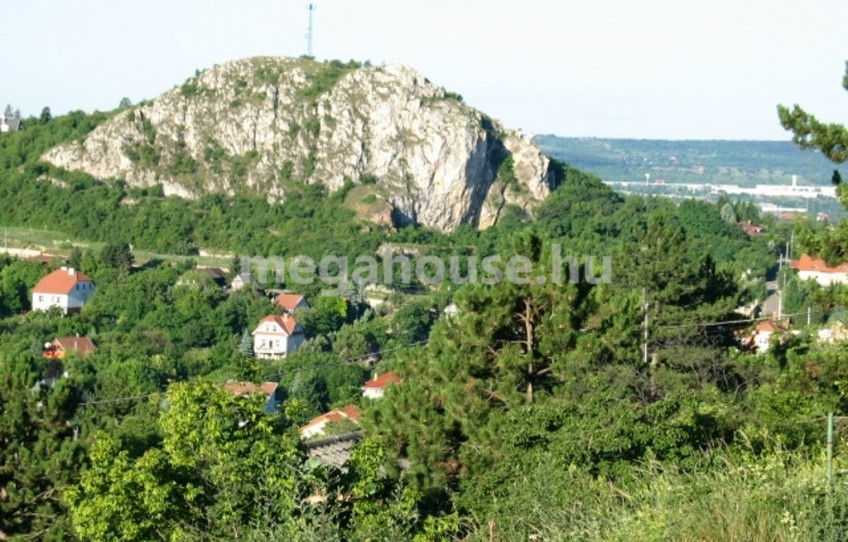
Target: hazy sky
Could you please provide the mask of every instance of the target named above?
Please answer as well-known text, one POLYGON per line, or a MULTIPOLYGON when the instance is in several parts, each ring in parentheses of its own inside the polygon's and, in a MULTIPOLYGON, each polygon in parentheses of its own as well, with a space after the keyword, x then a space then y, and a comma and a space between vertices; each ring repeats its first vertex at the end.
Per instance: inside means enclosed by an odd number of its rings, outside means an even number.
MULTIPOLYGON (((351 59, 410 64, 436 83, 463 95, 466 102, 513 127, 529 132, 576 136, 683 139, 789 139, 777 121, 775 105, 799 103, 826 121, 848 123, 848 93, 840 87, 848 54, 848 0, 581 0, 528 0, 524 1, 470 0, 415 2, 376 0, 316 0, 314 52, 319 59, 351 59)), ((17 105, 25 115, 36 114, 47 104, 55 114, 75 109, 112 109, 126 95, 134 101, 155 97, 194 74, 195 69, 238 58, 259 55, 298 56, 306 52, 307 0, 14 0, 3 5, 4 29, 0 50, 4 70, 0 84, 0 103, 17 105)))

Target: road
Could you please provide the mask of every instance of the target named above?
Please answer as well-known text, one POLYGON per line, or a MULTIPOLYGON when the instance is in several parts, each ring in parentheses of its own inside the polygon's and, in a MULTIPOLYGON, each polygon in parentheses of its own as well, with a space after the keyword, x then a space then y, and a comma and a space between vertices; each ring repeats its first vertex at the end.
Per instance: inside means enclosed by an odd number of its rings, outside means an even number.
POLYGON ((766 281, 767 294, 763 306, 762 316, 769 316, 773 314, 777 314, 779 307, 779 302, 778 285, 776 280, 766 281))

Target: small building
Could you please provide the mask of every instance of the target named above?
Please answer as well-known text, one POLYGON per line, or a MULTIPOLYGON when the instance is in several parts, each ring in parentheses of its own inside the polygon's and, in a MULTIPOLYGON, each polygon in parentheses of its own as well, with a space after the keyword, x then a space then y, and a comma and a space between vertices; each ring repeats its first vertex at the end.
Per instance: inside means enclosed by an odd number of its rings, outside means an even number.
POLYGON ((755 225, 749 220, 744 222, 740 223, 740 227, 747 236, 751 237, 761 235, 765 232, 765 228, 763 226, 755 225))
POLYGON ((241 273, 235 277, 232 281, 230 285, 230 291, 239 291, 245 287, 250 287, 254 286, 256 282, 253 277, 250 273, 241 273))
POLYGON ((302 439, 308 439, 323 436, 325 430, 330 423, 348 420, 358 426, 361 418, 361 411, 356 405, 349 405, 340 409, 336 409, 321 415, 311 420, 299 429, 302 439))
POLYGON ((782 336, 788 332, 788 324, 774 320, 763 320, 758 323, 753 331, 748 336, 745 341, 745 346, 750 350, 754 351, 759 354, 763 354, 769 351, 772 338, 776 332, 782 336))
POLYGON ((276 297, 274 301, 276 305, 284 309, 288 314, 294 314, 296 310, 309 308, 310 306, 304 296, 302 295, 291 293, 282 293, 276 297))
POLYGON ((63 360, 69 355, 73 354, 84 356, 97 350, 90 338, 77 336, 75 337, 69 337, 55 338, 51 343, 46 343, 43 353, 43 358, 63 360))
POLYGON ((20 129, 21 119, 17 117, 9 117, 0 115, 0 133, 16 132, 20 129))
POLYGON ((228 380, 224 387, 228 391, 237 396, 252 396, 258 394, 263 394, 268 397, 265 406, 265 412, 270 413, 276 412, 280 404, 276 394, 280 384, 273 382, 265 382, 260 385, 257 385, 251 382, 241 382, 232 380, 228 380))
POLYGON ((299 348, 305 341, 305 335, 302 325, 289 313, 281 315, 271 315, 264 318, 252 333, 254 355, 260 359, 280 359, 299 348))
POLYGON ((78 312, 95 292, 95 284, 89 277, 73 268, 62 267, 58 270, 54 271, 43 278, 36 284, 32 294, 32 310, 46 311, 53 307, 59 307, 65 315, 78 312))
POLYGON ((383 397, 385 393, 385 389, 391 384, 398 383, 402 381, 398 376, 391 372, 388 372, 381 375, 375 373, 372 379, 366 382, 362 387, 363 393, 363 397, 373 399, 379 399, 383 397))
POLYGON ((803 254, 800 258, 791 262, 791 267, 797 270, 799 278, 803 280, 814 280, 821 286, 826 287, 835 284, 848 284, 848 263, 842 263, 834 267, 828 266, 823 259, 814 257, 807 254, 803 254))

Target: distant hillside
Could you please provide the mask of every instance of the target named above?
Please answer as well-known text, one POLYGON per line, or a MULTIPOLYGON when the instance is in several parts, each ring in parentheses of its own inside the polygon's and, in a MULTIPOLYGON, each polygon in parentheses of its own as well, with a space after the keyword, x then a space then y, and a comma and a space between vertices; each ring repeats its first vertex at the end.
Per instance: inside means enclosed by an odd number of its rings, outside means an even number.
POLYGON ((834 165, 816 151, 800 151, 791 141, 751 141, 695 140, 684 141, 627 139, 568 138, 551 135, 542 135, 534 138, 535 143, 548 155, 610 181, 642 181, 647 173, 652 181, 664 181, 668 183, 706 183, 751 186, 758 184, 789 184, 795 174, 799 184, 824 185, 829 184, 834 165))

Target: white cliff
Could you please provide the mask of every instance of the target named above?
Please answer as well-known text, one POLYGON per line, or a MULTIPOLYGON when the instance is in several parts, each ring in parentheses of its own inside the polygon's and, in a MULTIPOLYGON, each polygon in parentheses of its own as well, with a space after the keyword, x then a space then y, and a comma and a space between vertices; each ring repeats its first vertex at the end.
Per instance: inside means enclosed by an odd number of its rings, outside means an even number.
POLYGON ((463 222, 484 228, 496 223, 504 206, 512 203, 532 212, 533 204, 547 197, 555 182, 551 164, 527 136, 506 129, 407 66, 397 65, 367 67, 284 58, 253 58, 215 66, 152 101, 127 109, 98 127, 83 141, 63 145, 47 152, 43 159, 65 169, 85 171, 99 178, 119 178, 134 186, 163 185, 166 194, 192 198, 207 192, 262 194, 271 200, 284 202, 286 190, 295 182, 322 183, 334 192, 347 182, 373 184, 374 194, 392 205, 395 220, 451 230, 463 222))

